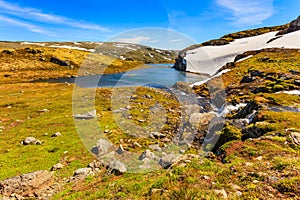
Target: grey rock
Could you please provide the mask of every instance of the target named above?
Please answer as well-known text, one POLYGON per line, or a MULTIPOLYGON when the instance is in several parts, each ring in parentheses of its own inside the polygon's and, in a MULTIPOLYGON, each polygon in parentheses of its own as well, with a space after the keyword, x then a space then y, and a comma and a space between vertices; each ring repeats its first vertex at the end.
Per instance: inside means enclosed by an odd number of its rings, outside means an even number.
POLYGON ((228 198, 227 191, 226 193, 225 189, 218 190, 216 189, 213 191, 217 194, 221 195, 223 197, 221 198, 227 199, 228 198))
POLYGON ((60 137, 62 134, 59 132, 57 132, 52 135, 50 136, 53 137, 60 137))
POLYGON ((25 174, 18 176, 13 177, 2 181, 0 181, 0 196, 10 197, 12 194, 19 195, 24 197, 35 196, 39 196, 48 188, 52 185, 54 181, 54 178, 49 171, 37 171, 31 173, 25 174))
POLYGON ((277 33, 277 35, 281 35, 289 33, 300 30, 300 15, 297 19, 292 21, 289 26, 286 30, 283 30, 277 33))
POLYGON ((108 165, 107 167, 114 173, 117 175, 119 175, 125 173, 127 170, 126 165, 120 161, 116 160, 111 160, 108 165))
POLYGON ((56 171, 60 169, 63 169, 64 167, 64 165, 60 163, 58 163, 54 165, 51 169, 51 171, 56 171))
POLYGON ((189 116, 194 113, 199 113, 200 111, 201 106, 200 108, 200 106, 196 104, 191 104, 193 105, 186 105, 185 108, 185 113, 188 117, 189 116))
POLYGON ((241 81, 241 83, 250 83, 256 80, 256 78, 251 76, 244 76, 241 81))
POLYGON ((96 110, 92 110, 94 111, 90 111, 83 114, 75 114, 74 117, 76 119, 86 120, 95 118, 97 117, 96 110))
POLYGON ((158 145, 160 144, 153 144, 155 145, 151 145, 148 147, 155 151, 160 152, 162 152, 162 148, 158 145))
POLYGON ((290 134, 290 138, 291 138, 293 143, 296 145, 300 145, 300 133, 296 132, 294 132, 290 134))
POLYGON ((149 137, 151 138, 158 139, 162 139, 166 137, 166 135, 158 132, 151 132, 149 137))
POLYGON ((189 121, 192 125, 197 127, 202 126, 208 125, 211 121, 211 120, 217 116, 215 113, 193 113, 190 117, 189 121))
POLYGON ((180 157, 180 155, 176 154, 169 154, 164 156, 160 159, 159 164, 164 168, 168 168, 174 163, 178 161, 180 157))
POLYGON ((61 59, 55 57, 51 57, 50 59, 50 63, 51 62, 55 64, 57 64, 61 66, 71 66, 71 65, 70 61, 61 60, 61 59))
POLYGON ((295 85, 300 86, 300 80, 295 80, 294 83, 295 85))
POLYGON ((143 146, 141 145, 137 142, 135 142, 133 143, 134 147, 138 147, 141 148, 143 146))
POLYGON ((25 145, 35 144, 38 145, 42 144, 42 142, 33 137, 27 137, 26 139, 22 141, 22 144, 25 145))
POLYGON ((118 149, 115 151, 119 154, 123 154, 124 152, 123 146, 120 144, 118 149))
POLYGON ((139 157, 139 160, 142 160, 147 159, 155 161, 159 161, 159 157, 157 157, 154 153, 147 149, 146 151, 142 153, 139 157))
POLYGON ((92 152, 99 157, 109 153, 113 151, 115 148, 113 144, 107 140, 103 139, 99 139, 97 142, 96 146, 94 148, 93 146, 92 152))
POLYGON ((43 113, 49 112, 51 110, 44 108, 46 109, 38 110, 38 112, 43 113))
POLYGON ((92 174, 92 169, 90 168, 82 168, 78 169, 74 171, 74 176, 86 176, 92 174))

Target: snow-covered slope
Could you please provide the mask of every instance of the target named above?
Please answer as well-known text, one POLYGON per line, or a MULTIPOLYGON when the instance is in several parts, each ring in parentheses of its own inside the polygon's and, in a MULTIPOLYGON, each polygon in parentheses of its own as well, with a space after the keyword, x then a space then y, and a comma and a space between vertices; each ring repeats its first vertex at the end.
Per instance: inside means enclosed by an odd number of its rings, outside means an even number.
POLYGON ((219 69, 227 63, 234 61, 234 58, 239 54, 241 54, 247 51, 274 47, 279 48, 300 48, 300 31, 296 31, 288 34, 283 35, 279 38, 275 39, 278 32, 272 32, 261 35, 241 39, 237 39, 229 44, 220 46, 205 46, 192 50, 186 52, 186 56, 185 58, 187 62, 187 71, 201 73, 206 73, 212 75, 216 73, 219 69), (276 40, 266 43, 272 39, 276 40))

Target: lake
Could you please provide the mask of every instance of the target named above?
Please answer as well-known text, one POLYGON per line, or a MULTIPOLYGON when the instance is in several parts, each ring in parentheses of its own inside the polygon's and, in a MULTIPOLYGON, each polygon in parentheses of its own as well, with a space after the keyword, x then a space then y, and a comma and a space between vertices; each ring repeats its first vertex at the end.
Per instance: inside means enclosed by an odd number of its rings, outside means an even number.
POLYGON ((55 79, 47 80, 47 82, 63 82, 74 83, 81 87, 89 88, 93 87, 104 88, 119 87, 140 86, 163 87, 171 87, 178 82, 187 82, 192 83, 202 81, 208 78, 208 76, 199 74, 178 71, 172 68, 172 64, 149 64, 149 68, 134 70, 123 73, 110 74, 96 75, 85 76, 74 78, 69 78, 55 79))

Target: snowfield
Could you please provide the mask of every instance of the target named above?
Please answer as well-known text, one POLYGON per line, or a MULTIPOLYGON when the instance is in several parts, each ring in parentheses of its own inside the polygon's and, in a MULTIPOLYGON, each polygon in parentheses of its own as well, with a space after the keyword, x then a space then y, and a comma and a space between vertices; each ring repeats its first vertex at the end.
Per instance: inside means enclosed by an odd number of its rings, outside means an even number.
POLYGON ((271 42, 267 44, 267 42, 276 37, 277 32, 272 32, 257 36, 240 39, 237 39, 229 44, 220 46, 208 46, 200 47, 196 49, 188 51, 185 58, 187 62, 187 71, 199 73, 205 73, 213 75, 224 65, 229 62, 233 62, 235 57, 239 54, 252 50, 257 50, 267 48, 274 48, 272 47, 281 48, 300 48, 300 31, 296 31, 282 36, 271 42))

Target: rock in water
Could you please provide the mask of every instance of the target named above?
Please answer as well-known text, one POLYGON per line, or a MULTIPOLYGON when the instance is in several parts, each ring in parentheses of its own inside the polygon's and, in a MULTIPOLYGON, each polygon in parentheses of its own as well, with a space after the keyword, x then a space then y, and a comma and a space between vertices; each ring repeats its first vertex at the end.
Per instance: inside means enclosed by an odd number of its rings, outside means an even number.
POLYGON ((31 173, 13 177, 2 181, 0 181, 0 195, 7 197, 11 196, 12 194, 16 194, 25 197, 40 196, 48 187, 52 185, 54 181, 54 177, 47 171, 37 171, 31 173))

